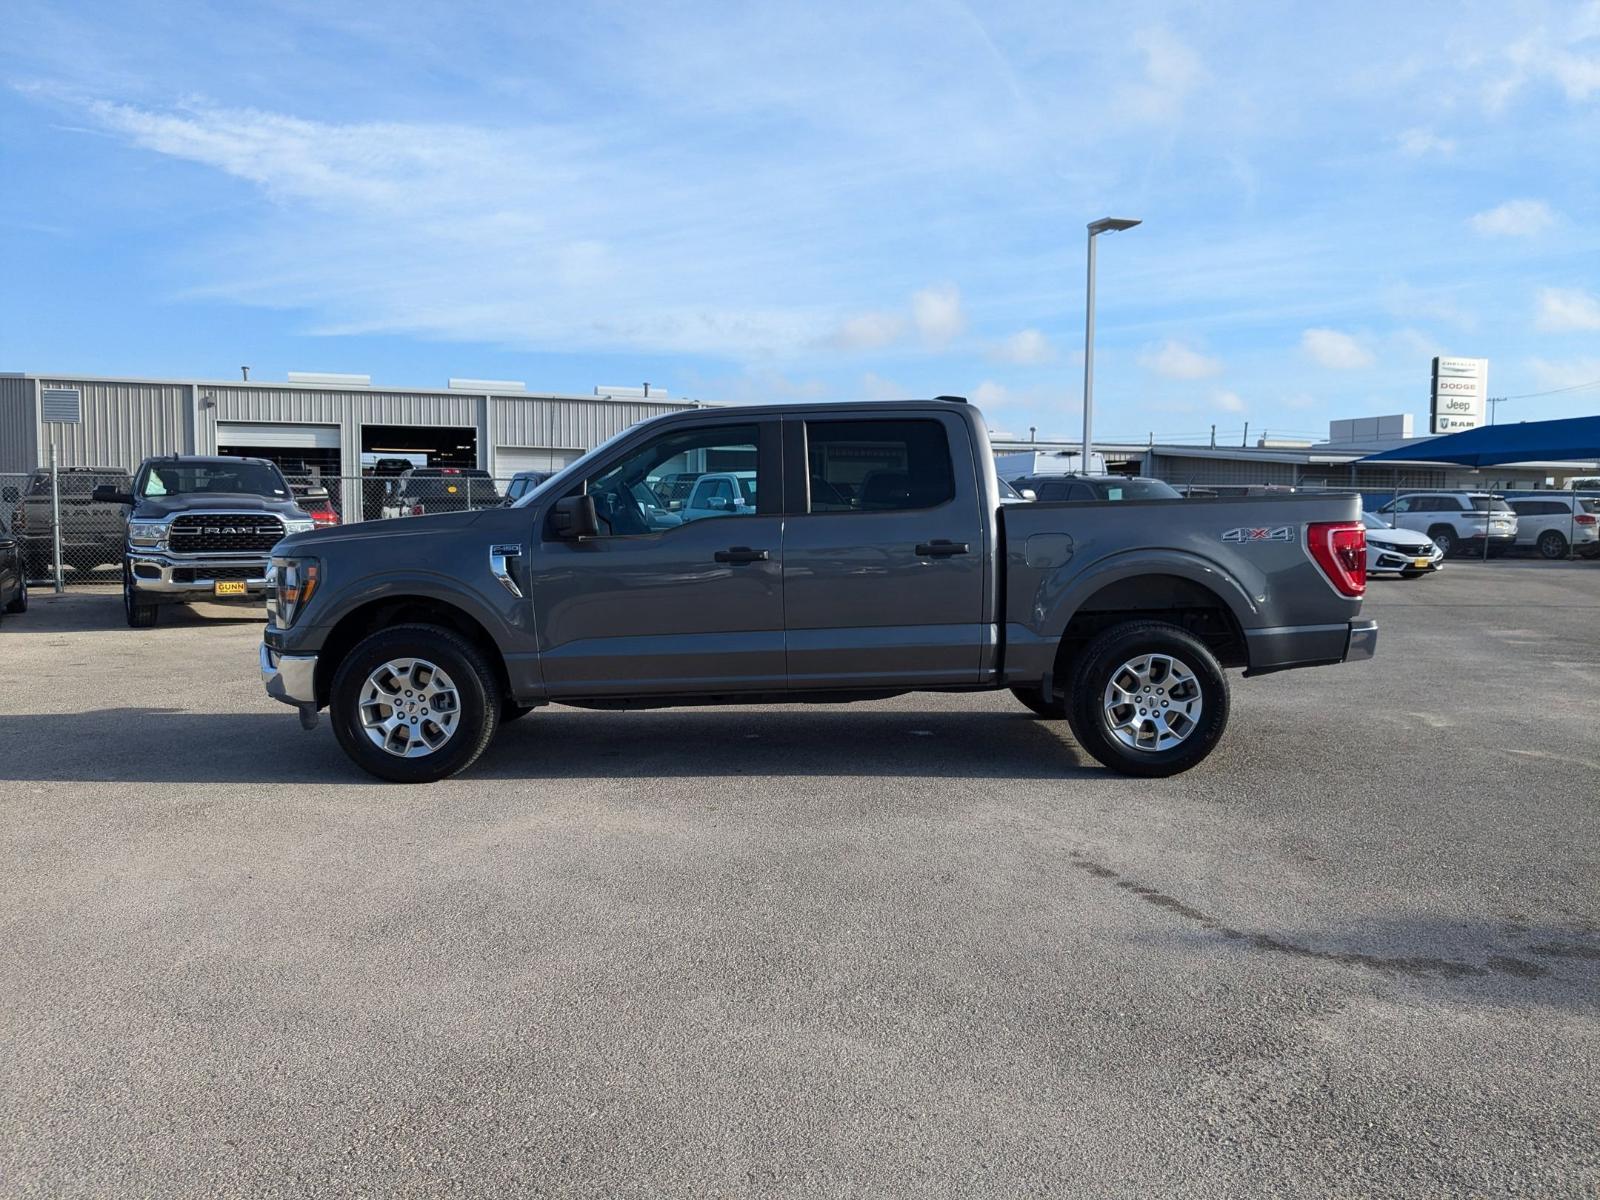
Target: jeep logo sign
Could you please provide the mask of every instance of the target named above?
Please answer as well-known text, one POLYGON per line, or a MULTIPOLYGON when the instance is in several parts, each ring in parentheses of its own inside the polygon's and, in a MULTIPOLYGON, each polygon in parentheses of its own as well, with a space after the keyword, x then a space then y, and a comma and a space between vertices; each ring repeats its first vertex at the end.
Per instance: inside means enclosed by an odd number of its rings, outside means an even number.
POLYGON ((1478 358, 1458 358, 1441 356, 1432 359, 1431 414, 1431 433, 1438 434, 1459 431, 1478 427, 1484 423, 1486 405, 1488 359, 1478 358))

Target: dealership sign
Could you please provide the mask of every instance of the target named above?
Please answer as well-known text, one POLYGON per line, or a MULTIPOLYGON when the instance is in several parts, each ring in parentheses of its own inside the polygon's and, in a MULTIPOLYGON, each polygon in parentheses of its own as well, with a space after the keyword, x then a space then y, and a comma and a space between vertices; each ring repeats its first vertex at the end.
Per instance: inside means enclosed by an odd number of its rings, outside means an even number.
POLYGON ((1484 423, 1487 395, 1487 379, 1488 359, 1479 358, 1435 357, 1432 362, 1432 383, 1431 432, 1435 434, 1451 433, 1478 427, 1484 423))

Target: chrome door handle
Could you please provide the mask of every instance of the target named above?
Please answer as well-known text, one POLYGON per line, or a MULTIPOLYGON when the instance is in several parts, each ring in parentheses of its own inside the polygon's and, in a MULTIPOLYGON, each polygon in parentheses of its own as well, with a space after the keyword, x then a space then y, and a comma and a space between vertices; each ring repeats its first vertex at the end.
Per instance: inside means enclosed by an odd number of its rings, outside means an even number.
POLYGON ((963 542, 955 542, 943 539, 937 539, 930 542, 917 544, 914 551, 918 557, 945 557, 969 554, 969 543, 963 542))

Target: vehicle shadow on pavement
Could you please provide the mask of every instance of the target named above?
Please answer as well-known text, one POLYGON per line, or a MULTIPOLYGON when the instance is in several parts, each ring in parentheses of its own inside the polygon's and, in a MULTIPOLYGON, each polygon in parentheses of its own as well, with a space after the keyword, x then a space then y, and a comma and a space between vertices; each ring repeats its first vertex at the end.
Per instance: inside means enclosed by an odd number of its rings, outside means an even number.
MULTIPOLYGON (((617 713, 543 709, 502 730, 468 779, 558 779, 774 776, 881 776, 959 778, 1055 779, 1091 774, 1062 722, 1045 722, 1026 713, 925 711, 830 706, 820 710, 709 708, 617 713)), ((311 735, 300 731, 292 712, 202 714, 158 707, 122 707, 81 712, 0 716, 0 742, 14 751, 0 758, 0 781, 64 780, 91 782, 375 783, 345 757, 324 719, 311 735)))

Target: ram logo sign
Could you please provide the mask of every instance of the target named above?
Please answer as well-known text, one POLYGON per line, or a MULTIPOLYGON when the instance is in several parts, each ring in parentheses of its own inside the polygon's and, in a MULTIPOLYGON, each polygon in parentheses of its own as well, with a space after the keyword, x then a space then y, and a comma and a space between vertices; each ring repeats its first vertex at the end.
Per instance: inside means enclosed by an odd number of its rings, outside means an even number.
POLYGON ((1221 535, 1221 541, 1237 544, 1261 542, 1292 542, 1294 538, 1292 527, 1286 525, 1275 527, 1244 527, 1228 530, 1221 535))

